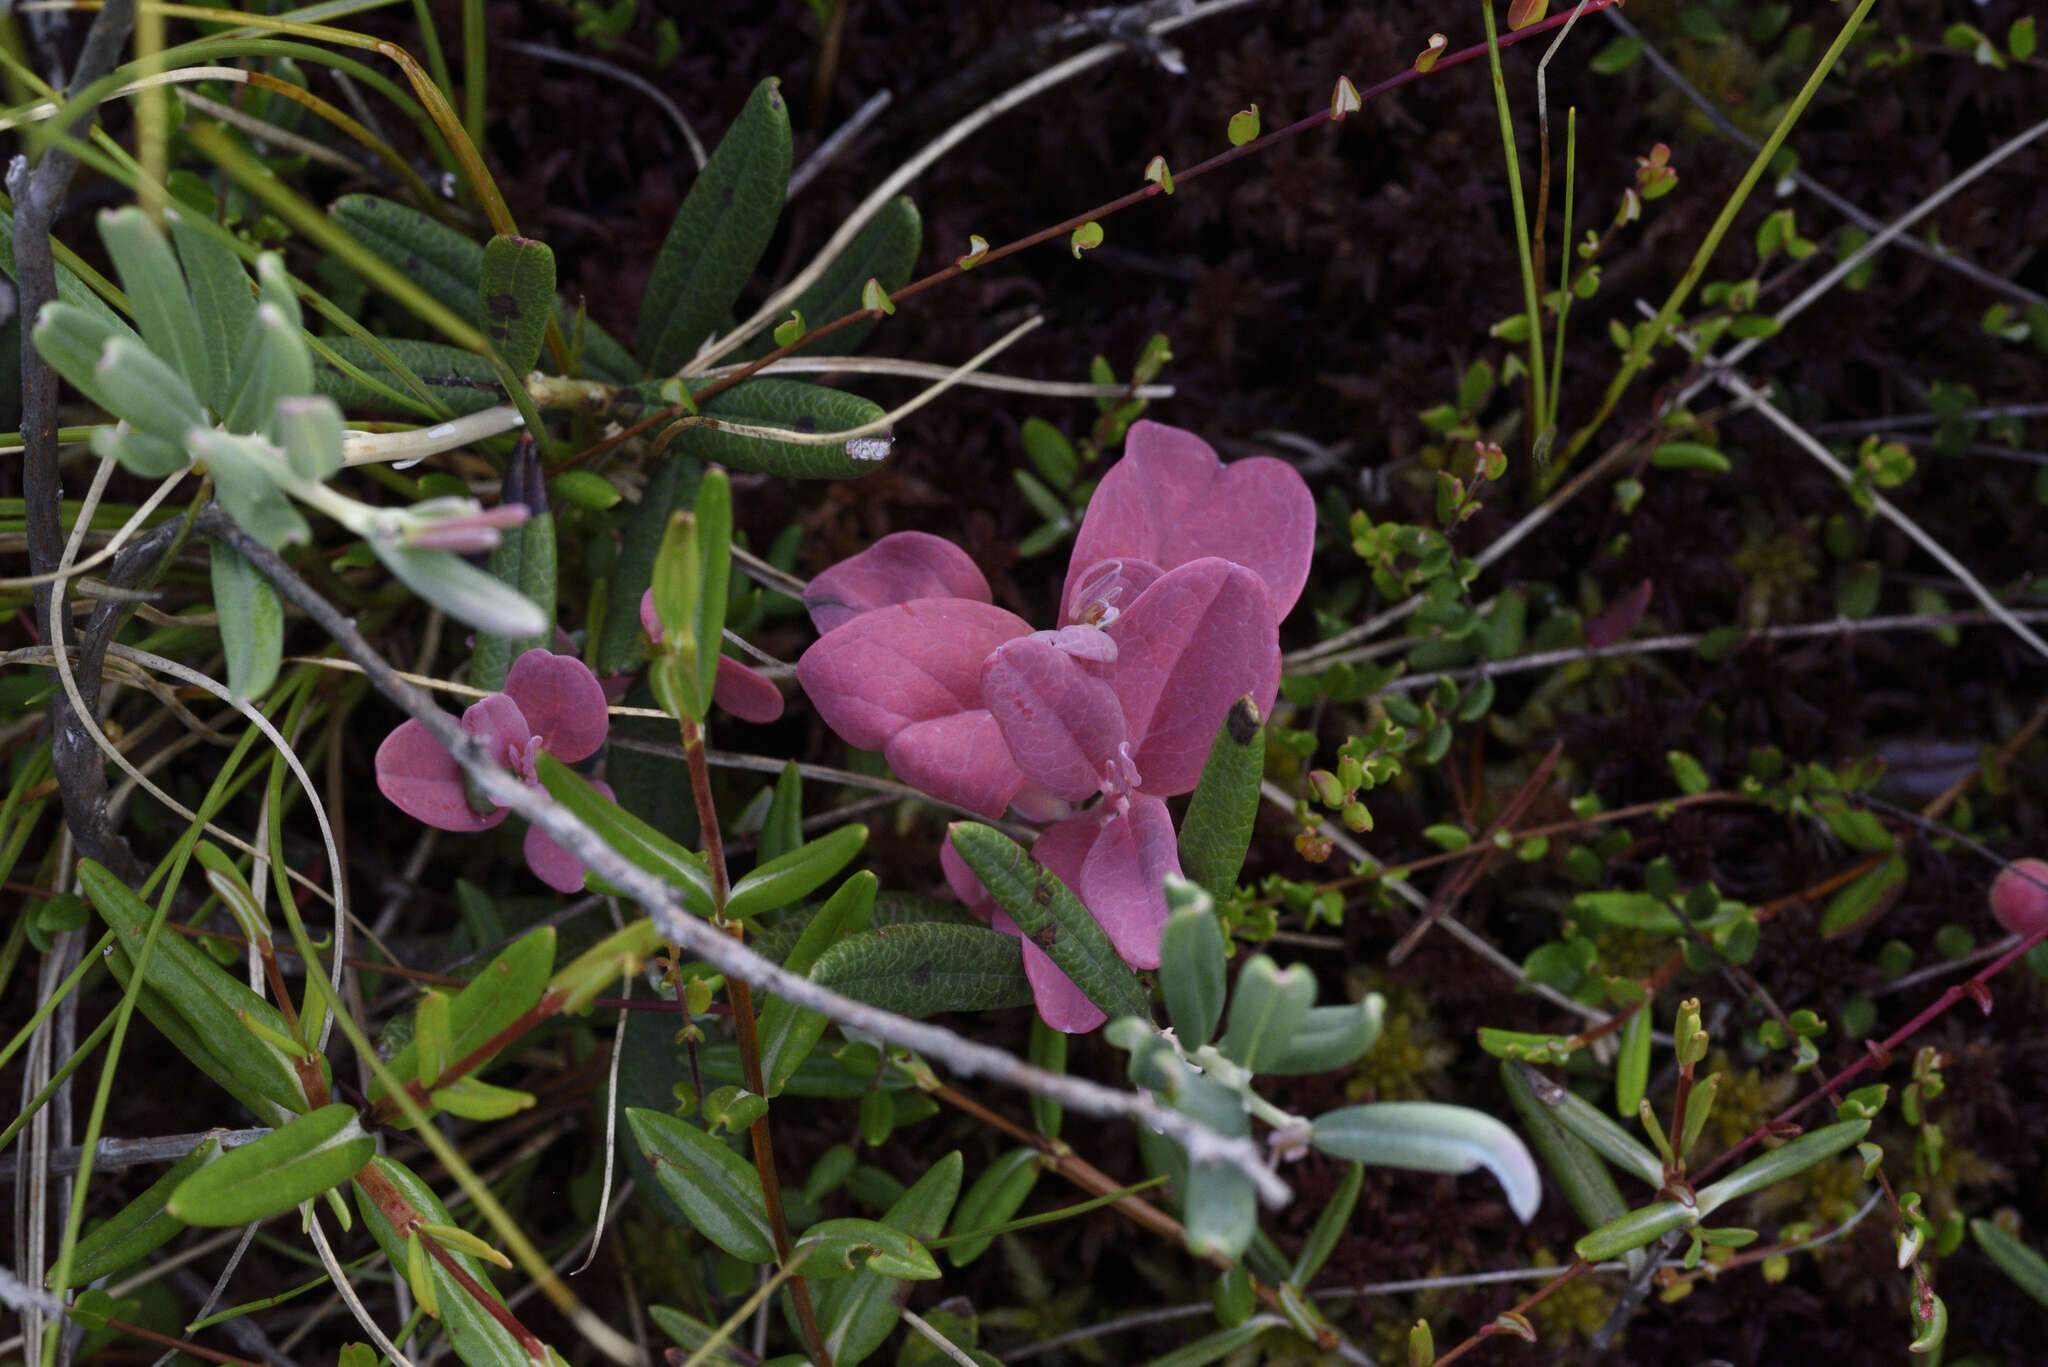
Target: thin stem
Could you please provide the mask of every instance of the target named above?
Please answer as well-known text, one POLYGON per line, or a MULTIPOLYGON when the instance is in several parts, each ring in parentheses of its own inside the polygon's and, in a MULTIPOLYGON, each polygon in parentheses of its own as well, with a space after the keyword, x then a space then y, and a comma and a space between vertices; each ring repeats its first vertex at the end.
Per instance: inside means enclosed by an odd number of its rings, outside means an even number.
MULTIPOLYGON (((714 924, 726 930, 736 941, 744 938, 743 926, 725 918, 729 881, 715 800, 711 789, 703 728, 688 717, 678 719, 691 777, 691 788, 709 866, 714 924)), ((779 1264, 789 1269, 794 1246, 784 1207, 767 1109, 750 1125, 750 1139, 779 1264)), ((756 1096, 767 1097, 751 989, 745 978, 734 976, 726 979, 745 1087, 756 1096)), ((791 1271, 787 1285, 806 1348, 817 1367, 832 1367, 832 1360, 808 1292, 807 1279, 791 1271)))
MULTIPOLYGON (((1506 1314, 1522 1315, 1551 1294, 1591 1270, 1591 1265, 1582 1260, 1576 1260, 1561 1273, 1511 1308, 1506 1314)), ((1470 1351, 1487 1338, 1503 1331, 1497 1327, 1498 1320, 1482 1327, 1448 1352, 1437 1357, 1431 1367, 1445 1367, 1470 1351)))
MULTIPOLYGON (((1533 263, 1529 221, 1524 202, 1519 159, 1499 55, 1501 45, 1491 0, 1480 0, 1488 41, 1486 46, 1499 125, 1503 141, 1529 335, 1530 374, 1527 386, 1527 408, 1530 418, 1529 440, 1538 452, 1548 451, 1541 428, 1547 383, 1537 295, 1537 266, 1533 263)), ((1548 172, 1547 140, 1544 173, 1546 197, 1548 172)), ((1565 18, 1576 19, 1577 9, 1565 18)))

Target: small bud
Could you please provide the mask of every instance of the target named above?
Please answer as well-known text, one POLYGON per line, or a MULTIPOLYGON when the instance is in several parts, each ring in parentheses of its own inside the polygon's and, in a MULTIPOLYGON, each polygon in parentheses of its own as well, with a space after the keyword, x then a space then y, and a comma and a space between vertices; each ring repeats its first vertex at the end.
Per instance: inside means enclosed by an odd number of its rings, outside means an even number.
POLYGON ((1098 222, 1090 220, 1074 230, 1070 239, 1070 248, 1075 259, 1079 259, 1083 250, 1091 249, 1100 245, 1104 239, 1103 230, 1098 222))
POLYGON ((1547 11, 1548 0, 1510 0, 1507 13, 1508 28, 1512 31, 1517 31, 1541 20, 1547 11))
POLYGON ((870 277, 862 287, 861 304, 865 311, 886 315, 895 313, 895 307, 889 295, 876 278, 870 277))
POLYGON ((1331 121, 1342 121, 1349 113, 1356 112, 1362 108, 1362 101, 1357 89, 1347 76, 1340 76, 1333 88, 1330 111, 1331 121))
POLYGON ((1163 155, 1154 155, 1147 164, 1144 173, 1144 178, 1149 182, 1159 184, 1166 195, 1173 195, 1175 187, 1171 172, 1163 155))
POLYGON ((778 347, 786 347, 793 344, 804 336, 807 330, 802 311, 793 309, 790 319, 775 327, 773 331, 774 340, 778 347))
POLYGON ((1427 74, 1432 70, 1447 47, 1447 36, 1442 33, 1434 33, 1430 37, 1424 50, 1416 56, 1412 64, 1415 71, 1422 74, 1427 74))
POLYGON ((968 253, 957 258, 955 264, 963 271, 972 269, 980 263, 989 250, 989 245, 985 239, 975 234, 970 234, 970 249, 968 253))
POLYGON ((1260 130, 1260 118, 1257 104, 1250 104, 1248 108, 1231 116, 1227 126, 1227 137, 1232 146, 1242 146, 1258 138, 1260 130))

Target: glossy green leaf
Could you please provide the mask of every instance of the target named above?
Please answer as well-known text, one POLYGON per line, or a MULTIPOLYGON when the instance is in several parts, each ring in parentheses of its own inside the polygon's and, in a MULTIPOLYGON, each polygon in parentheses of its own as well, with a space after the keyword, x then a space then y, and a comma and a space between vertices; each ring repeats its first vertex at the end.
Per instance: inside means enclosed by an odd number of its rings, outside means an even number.
POLYGON ((759 838, 758 851, 760 860, 765 864, 793 851, 803 844, 802 825, 802 778, 798 765, 792 761, 785 764, 778 776, 759 838))
POLYGON ((822 1221, 807 1228, 795 1243, 793 1254, 809 1253, 803 1263, 803 1275, 810 1280, 827 1280, 865 1269, 886 1277, 908 1280, 936 1280, 941 1274, 935 1260, 917 1239, 902 1231, 876 1221, 850 1218, 822 1221))
POLYGON ((1316 995, 1315 975, 1303 964, 1294 964, 1283 972, 1270 957, 1261 954, 1252 956, 1240 970, 1232 996, 1227 1027, 1218 1047, 1226 1056, 1256 1074, 1262 1072, 1285 1053, 1316 995))
POLYGON ((1698 1223, 1702 1216, 1696 1208, 1672 1200, 1657 1202, 1608 1222, 1579 1239, 1574 1247, 1577 1257, 1588 1262, 1599 1262, 1618 1257, 1653 1242, 1673 1230, 1698 1223))
POLYGON ((1698 442, 1669 442, 1661 445, 1652 452, 1651 463, 1659 469, 1689 470, 1701 470, 1713 473, 1727 473, 1733 466, 1725 455, 1713 447, 1698 442))
MULTIPOLYGON (((291 1106, 276 1103, 243 1081, 231 1065, 209 1047, 208 1043, 161 995, 144 985, 137 992, 137 1008, 183 1057, 266 1124, 281 1125, 305 1108, 302 1097, 291 1106)), ((128 954, 116 945, 108 954, 105 961, 120 987, 125 991, 133 978, 133 964, 128 954)), ((224 1042, 231 1046, 240 1042, 232 1035, 224 1042)))
MULTIPOLYGON (((1054 1074, 1066 1073, 1069 1035, 1048 1025, 1034 1013, 1032 1017, 1028 1056, 1032 1064, 1054 1074)), ((1063 1107, 1051 1098, 1035 1092, 1030 1097, 1034 1125, 1040 1134, 1051 1140, 1059 1140, 1063 1122, 1063 1107)))
POLYGON ((631 1108, 625 1113, 638 1143, 652 1165, 665 1192, 701 1234, 734 1257, 756 1264, 775 1262, 774 1244, 759 1177, 751 1164, 718 1139, 670 1114, 631 1108))
POLYGON ((1608 1161, 1655 1187, 1662 1184, 1663 1166, 1659 1158, 1600 1109, 1563 1087, 1558 1087, 1554 1093, 1547 1093, 1545 1099, 1561 1125, 1608 1161))
MULTIPOLYGON (((489 1310, 478 1303, 438 1259, 428 1258, 426 1267, 441 1311, 441 1321, 464 1367, 537 1367, 516 1336, 489 1310)), ((397 1191, 426 1224, 453 1225, 449 1212, 424 1181, 403 1165, 384 1156, 371 1159, 371 1167, 397 1191)), ((377 1244, 394 1267, 406 1267, 407 1240, 399 1236, 390 1218, 370 1199, 359 1181, 355 1188, 358 1209, 377 1244)), ((442 1244, 450 1259, 502 1307, 502 1303, 485 1262, 451 1242, 442 1244)))
POLYGON ((1803 1135, 1743 1165, 1728 1176, 1698 1191, 1697 1200, 1702 1218, 1728 1202, 1796 1175, 1859 1142, 1871 1127, 1867 1118, 1840 1122, 1803 1135))
MULTIPOLYGON (((921 243, 922 225, 918 211, 908 196, 900 196, 886 204, 845 249, 795 301, 793 308, 816 326, 862 308, 862 292, 867 279, 876 279, 886 292, 894 292, 909 281, 921 243)), ((805 355, 845 355, 857 351, 880 320, 864 319, 823 337, 805 348, 805 355)), ((749 358, 767 352, 766 338, 739 353, 749 358)))
POLYGON ((557 311, 556 270, 553 253, 545 243, 533 239, 499 234, 489 240, 482 252, 480 283, 480 321, 512 372, 522 375, 533 369, 540 355, 547 327, 557 311))
POLYGON ((642 961, 662 942, 660 932, 651 918, 641 918, 613 932, 583 952, 548 979, 547 992, 560 997, 559 1013, 578 1014, 588 1011, 595 997, 629 973, 637 972, 642 961))
POLYGON ((1307 1287, 1312 1283, 1347 1229, 1362 1189, 1363 1164, 1352 1164, 1335 1191, 1327 1200, 1312 1226, 1287 1280, 1296 1287, 1307 1287))
POLYGON ((1521 1119, 1534 1150, 1584 1224, 1593 1230, 1625 1215, 1627 1207, 1609 1169, 1594 1151, 1559 1122, 1552 1108, 1540 1098, 1535 1084, 1542 1083, 1546 1092, 1563 1089, 1519 1062, 1511 1059, 1502 1061, 1501 1074, 1504 1088, 1521 1119))
POLYGON ((264 695, 275 681, 282 655, 284 618, 282 604, 274 587, 241 554, 225 541, 214 541, 209 548, 211 588, 227 665, 231 695, 237 702, 264 695))
POLYGON ((1357 1003, 1310 1008, 1284 1043, 1284 1047, 1259 1070, 1265 1075, 1279 1076, 1314 1074, 1347 1067, 1365 1055, 1377 1041, 1384 1019, 1384 999, 1377 994, 1369 994, 1357 1003))
MULTIPOLYGON (((1009 1223, 1036 1185, 1044 1165, 1037 1150, 1027 1146, 1010 1149, 992 1163, 965 1192, 953 1217, 950 1234, 954 1240, 1009 1223)), ((993 1243, 993 1235, 968 1239, 948 1245, 947 1254, 954 1266, 965 1266, 977 1260, 993 1243)))
POLYGON ((161 230, 139 207, 130 206, 101 212, 98 219, 99 234, 119 274, 136 324, 149 349, 187 382, 197 394, 207 392, 213 380, 213 362, 198 324, 196 311, 179 264, 161 230))
MULTIPOLYGON (((766 1095, 771 1099, 780 1095, 797 1068, 808 1057, 829 1023, 821 1013, 798 1006, 782 996, 771 995, 761 1010, 757 1033, 766 1095)), ((877 881, 873 874, 863 870, 849 877, 808 923, 781 963, 791 973, 808 974, 826 950, 845 938, 865 930, 873 914, 877 881)))
POLYGON ((1868 924, 1879 916, 1898 898, 1907 881, 1908 867, 1903 855, 1895 853, 1835 893, 1822 912, 1820 927, 1823 937, 1830 938, 1848 933, 1868 924))
POLYGON ((228 1153, 184 1179, 171 1195, 166 1213, 188 1224, 217 1227, 238 1225, 277 1214, 349 1181, 374 1154, 375 1141, 362 1127, 352 1107, 334 1103, 305 1114, 260 1139, 228 1153))
POLYGON ((734 883, 727 905, 727 915, 735 919, 747 919, 794 904, 836 876, 863 848, 868 834, 867 826, 856 823, 837 827, 828 834, 782 856, 764 863, 734 883))
POLYGON ((1252 834, 1264 772, 1265 732, 1256 707, 1248 695, 1232 704, 1210 748, 1204 767, 1179 831, 1179 858, 1186 876, 1220 899, 1234 892, 1252 834))
POLYGON ((1649 1008, 1647 1003, 1633 1013, 1623 1028, 1616 1065, 1616 1115, 1633 1118, 1646 1090, 1651 1051, 1651 1024, 1649 1008))
POLYGON ((846 937, 828 948, 809 972, 813 980, 840 993, 902 1015, 920 1019, 940 1012, 993 1010, 1028 1005, 1033 1000, 1017 939, 984 926, 927 923, 867 931, 846 937))
POLYGON ((75 1244, 67 1287, 78 1287, 133 1265, 189 1227, 166 1210, 172 1191, 219 1154, 218 1139, 206 1138, 172 1166, 163 1176, 109 1219, 92 1228, 75 1244))
POLYGON ((672 516, 655 558, 652 576, 653 603, 663 631, 650 668, 650 685, 663 708, 675 716, 703 723, 711 708, 721 649, 730 575, 732 519, 730 482, 724 470, 712 468, 700 479, 693 514, 672 516))
POLYGON ((712 914, 709 873, 701 855, 677 845, 604 796, 567 766, 542 752, 536 759, 536 773, 549 794, 606 839, 619 855, 668 883, 683 905, 697 915, 708 917, 712 914))
POLYGON ((1222 1018, 1227 994, 1227 963, 1224 936, 1209 897, 1191 884, 1168 879, 1167 894, 1170 911, 1161 935, 1159 975, 1169 1020, 1183 1048, 1194 1051, 1211 1041, 1222 1018))
POLYGON ((637 667, 646 651, 638 614, 641 597, 651 585, 654 562, 673 513, 694 506, 701 468, 694 460, 672 457, 656 466, 638 503, 626 517, 619 554, 608 582, 603 620, 591 666, 601 675, 619 673, 637 667))
MULTIPOLYGON (((290 1058, 243 1026, 238 1013, 245 1013, 277 1034, 289 1033, 280 1012, 188 940, 167 931, 159 934, 144 973, 144 982, 187 1025, 193 1038, 252 1092, 295 1113, 304 1109, 307 1102, 290 1058)), ((138 956, 155 912, 111 872, 90 859, 79 862, 78 878, 85 893, 131 959, 138 956)))
POLYGON ((397 578, 422 599, 480 631, 515 637, 537 635, 543 620, 539 607, 532 601, 450 551, 417 549, 374 542, 369 543, 374 554, 397 578))
MULTIPOLYGON (((458 417, 506 402, 495 367, 488 358, 446 344, 410 339, 380 339, 402 365, 458 417)), ((389 411, 393 406, 382 394, 322 359, 314 368, 313 377, 317 391, 334 399, 345 412, 389 411)), ((323 339, 336 355, 380 383, 401 393, 410 393, 408 381, 361 340, 344 337, 323 339)))
POLYGON ((657 256, 647 286, 638 328, 641 369, 656 376, 673 374, 699 349, 731 309, 771 239, 783 208, 791 161, 791 137, 787 107, 775 78, 761 81, 690 187, 657 256))
POLYGON ((194 320, 208 357, 208 375, 192 380, 209 406, 220 412, 224 411, 234 363, 257 306, 249 275, 236 253, 215 235, 194 223, 185 212, 166 210, 165 219, 183 269, 190 296, 194 320))
MULTIPOLYGON (((672 1341, 687 1354, 695 1354, 718 1338, 719 1330, 701 1320, 666 1306, 655 1305, 648 1307, 648 1315, 672 1341)), ((743 1348, 712 1348, 702 1360, 705 1367, 755 1367, 755 1360, 743 1348)))
MULTIPOLYGON (((853 1367, 874 1352, 887 1338, 899 1319, 899 1297, 907 1291, 907 1284, 864 1268, 850 1277, 833 1280, 818 1288, 816 1299, 817 1317, 825 1333, 826 1347, 835 1367, 853 1367)), ((938 1238, 959 1194, 963 1169, 963 1158, 957 1150, 940 1159, 884 1212, 881 1223, 924 1242, 938 1238)))
POLYGON ((1980 1249, 2024 1292, 2044 1306, 2048 1306, 2048 1260, 1992 1220, 1972 1219, 1969 1224, 1972 1238, 1980 1249))
MULTIPOLYGON (((448 1001, 447 1062, 459 1062, 505 1029, 540 1000, 553 970, 557 936, 552 926, 535 929, 511 944, 448 1001)), ((418 1035, 389 1059, 391 1074, 409 1082, 422 1075, 418 1035)), ((373 1101, 386 1094, 381 1080, 372 1079, 368 1094, 373 1101)), ((401 1116, 393 1122, 403 1128, 409 1123, 401 1116)))
POLYGON ((1150 1007, 1144 989, 1116 952, 1105 931, 1071 891, 1051 871, 1031 860, 1026 851, 999 831, 978 823, 960 822, 949 827, 949 839, 997 904, 1111 1020, 1130 1015, 1150 1020, 1150 1007))
POLYGON ((1468 1108, 1424 1102, 1382 1102, 1343 1108, 1316 1118, 1310 1143, 1321 1152, 1352 1161, 1432 1172, 1466 1173, 1483 1166, 1495 1175, 1517 1217, 1526 1223, 1535 1214, 1542 1193, 1533 1158, 1513 1131, 1492 1116, 1468 1108))
MULTIPOLYGON (((702 426, 686 426, 677 433, 672 449, 704 462, 714 462, 734 470, 792 478, 851 479, 873 473, 888 453, 891 439, 886 433, 824 444, 796 445, 774 439, 720 431, 702 426)), ((781 429, 805 435, 844 432, 870 424, 884 417, 884 410, 872 401, 850 393, 787 379, 751 379, 702 402, 700 412, 705 416, 756 427, 781 429)))

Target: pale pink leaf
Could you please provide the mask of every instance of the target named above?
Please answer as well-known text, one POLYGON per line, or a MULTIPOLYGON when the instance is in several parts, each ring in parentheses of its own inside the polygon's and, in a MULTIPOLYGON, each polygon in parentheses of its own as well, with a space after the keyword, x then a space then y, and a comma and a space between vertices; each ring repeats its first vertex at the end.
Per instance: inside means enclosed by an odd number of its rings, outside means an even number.
POLYGON ((988 656, 981 673, 983 700, 999 726, 1009 751, 1026 778, 1057 797, 1078 802, 1100 792, 1115 792, 1136 784, 1124 774, 1124 756, 1118 752, 1129 739, 1116 691, 1079 659, 1038 635, 1004 643, 988 656))
POLYGON ((1208 750, 1232 702, 1250 693, 1261 717, 1270 714, 1280 675, 1277 622, 1261 581, 1250 570, 1220 559, 1204 559, 1176 568, 1154 584, 1109 630, 1120 651, 1110 675, 1131 731, 1142 791, 1159 797, 1192 791, 1198 781, 1208 750))
POLYGON ((994 902, 979 879, 953 845, 951 839, 940 840, 940 862, 950 890, 971 912, 984 919, 989 919, 996 909, 994 902))
POLYGON ((883 748, 891 768, 906 782, 933 797, 991 819, 1001 816, 1026 779, 1014 761, 996 722, 986 709, 950 713, 904 727, 883 748))
POLYGON ((639 620, 644 631, 651 641, 658 642, 662 639, 663 633, 651 586, 644 592, 639 605, 639 620))
POLYGON ((1291 609, 1306 582, 1315 531, 1315 501, 1298 473, 1284 461, 1259 456, 1223 465, 1209 445, 1190 433, 1143 419, 1129 428, 1123 458, 1104 476, 1090 502, 1077 538, 1061 603, 1071 606, 1081 577, 1102 561, 1127 556, 1149 561, 1168 571, 1202 557, 1217 556, 1248 567, 1264 582, 1277 621, 1291 609))
MULTIPOLYGON (((580 892, 585 886, 585 865, 578 857, 562 846, 537 825, 529 825, 522 848, 530 869, 542 881, 558 892, 580 892)), ((592 780, 590 785, 608 799, 615 799, 614 790, 602 780, 592 780)))
POLYGON ((483 742, 486 755, 501 767, 518 773, 536 733, 521 707, 507 694, 497 693, 485 696, 469 706, 460 719, 462 729, 483 742))
POLYGON ((774 682, 741 661, 723 655, 719 661, 714 684, 714 700, 723 709, 741 720, 757 724, 765 724, 779 719, 784 709, 783 697, 774 682))
POLYGON ((1167 913, 1162 880, 1169 874, 1180 875, 1177 838, 1167 806, 1156 798, 1139 796, 1131 802, 1128 816, 1099 810, 1048 826, 1031 849, 1033 857, 1069 886, 1110 938, 1119 955, 1135 968, 1155 968, 1159 962, 1159 941, 1167 913))
POLYGON ((375 755, 374 769, 379 790, 406 814, 430 826, 445 830, 471 832, 491 828, 506 818, 505 808, 481 815, 470 808, 462 773, 453 757, 418 720, 408 719, 386 736, 375 755))
POLYGON ((572 764, 587 758, 605 742, 609 721, 603 687, 585 663, 575 657, 536 649, 523 653, 512 665, 505 682, 505 695, 518 704, 534 734, 541 738, 542 748, 562 762, 572 764))
POLYGON ((1626 637, 1640 622, 1651 601, 1653 590, 1653 581, 1646 577, 1633 589, 1584 624, 1585 644, 1596 649, 1611 645, 1626 637))
POLYGON ((811 580, 802 598, 820 634, 831 631, 858 616, 877 609, 922 598, 952 598, 988 602, 991 596, 985 579, 971 558, 953 543, 923 532, 909 531, 887 535, 866 550, 832 566, 811 580))
POLYGON ((1030 634, 1029 625, 1013 614, 986 603, 960 598, 930 598, 884 607, 856 617, 820 638, 802 655, 797 679, 828 725, 848 743, 862 749, 882 749, 904 726, 982 707, 979 669, 989 653, 1005 641, 1030 634))

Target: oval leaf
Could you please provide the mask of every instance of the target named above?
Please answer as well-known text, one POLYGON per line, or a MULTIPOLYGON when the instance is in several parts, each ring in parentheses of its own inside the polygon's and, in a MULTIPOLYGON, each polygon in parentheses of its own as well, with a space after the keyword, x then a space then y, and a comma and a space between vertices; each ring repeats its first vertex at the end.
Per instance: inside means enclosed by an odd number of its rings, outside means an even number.
MULTIPOLYGON (((889 451, 889 436, 880 433, 856 440, 803 445, 689 425, 677 434, 673 449, 702 461, 740 470, 792 478, 847 479, 872 474, 889 451)), ((790 380, 770 378, 748 380, 703 402, 702 415, 754 427, 777 428, 804 435, 843 432, 873 424, 884 416, 884 410, 870 400, 849 393, 790 380)))
POLYGON ((862 850, 869 832, 864 824, 849 824, 756 868, 735 884, 727 905, 727 916, 743 920, 796 903, 831 879, 862 850))
POLYGON ((1271 958, 1262 954, 1251 957, 1240 971, 1232 997, 1228 1025, 1218 1048, 1229 1058, 1255 1073, 1263 1072, 1274 1061, 1283 1056, 1316 995, 1315 975, 1303 964, 1292 965, 1283 972, 1271 958))
POLYGON ((500 234, 488 241, 482 253, 479 303, 482 325, 513 372, 523 375, 532 370, 539 356, 548 324, 556 311, 556 269, 552 250, 544 243, 533 239, 500 234))
POLYGON ((909 1280, 932 1280, 942 1275, 933 1257, 916 1238, 878 1222, 860 1219, 834 1219, 820 1222, 807 1229, 795 1245, 795 1254, 809 1253, 803 1263, 803 1274, 809 1279, 822 1280, 866 1269, 887 1277, 909 1280))
POLYGON ((166 1209, 173 1190, 219 1154, 219 1140, 208 1137, 177 1162, 164 1175, 110 1219, 98 1225, 78 1241, 73 1251, 67 1288, 81 1286, 138 1262, 189 1226, 166 1209))
POLYGON ((1180 829, 1179 852, 1184 874, 1219 899, 1234 892, 1249 844, 1260 798, 1260 787, 1264 772, 1265 734, 1255 702, 1247 695, 1232 705, 1212 744, 1180 829))
MULTIPOLYGON (((1170 1022, 1182 1047, 1193 1051, 1211 1042, 1225 1008, 1227 963, 1224 936, 1208 897, 1197 894, 1171 911, 1161 935, 1159 976, 1170 1022)), ((1177 884, 1168 880, 1168 904, 1176 902, 1177 884)), ((1193 893, 1193 885, 1180 885, 1193 893)), ((1183 840, 1182 859, 1187 857, 1183 840)))
POLYGON ((306 1114, 245 1147, 234 1150, 185 1179, 171 1195, 166 1212, 188 1224, 218 1227, 239 1225, 285 1211, 351 1179, 374 1154, 375 1144, 348 1105, 332 1104, 306 1114))
POLYGON ((1500 1183, 1517 1217, 1526 1223, 1535 1214, 1542 1192, 1534 1161, 1518 1137, 1500 1121, 1477 1110, 1425 1102, 1383 1102, 1350 1107, 1327 1113, 1315 1121, 1310 1143, 1321 1152, 1352 1161, 1432 1172, 1466 1173, 1484 1165, 1500 1183))
POLYGON ((775 1262, 775 1248, 759 1178, 752 1165, 717 1139, 671 1115, 650 1110, 627 1109, 626 1116, 636 1138, 666 1192, 701 1234, 731 1255, 747 1262, 762 1264, 775 1262))
POLYGON ((940 1012, 995 1010, 1031 1004, 1032 999, 1017 938, 983 926, 930 923, 894 927, 847 936, 823 952, 809 972, 812 980, 850 997, 917 1020, 940 1012))
POLYGON ((1015 1215, 1034 1188, 1043 1169, 1036 1148, 1020 1147, 1007 1151, 986 1169, 961 1199, 952 1221, 951 1237, 956 1240, 946 1251, 954 1266, 966 1266, 979 1258, 992 1244, 994 1236, 964 1237, 1007 1224, 1015 1215))
POLYGON ((1371 994, 1357 1003, 1309 1009, 1277 1055, 1260 1070, 1267 1075, 1299 1075, 1326 1072, 1349 1066, 1367 1053, 1380 1036, 1385 1002, 1378 994, 1371 994))
POLYGON ((281 660, 283 636, 283 607, 275 589, 241 554, 225 541, 215 541, 210 548, 211 583, 233 699, 240 702, 266 694, 274 682, 281 660))

